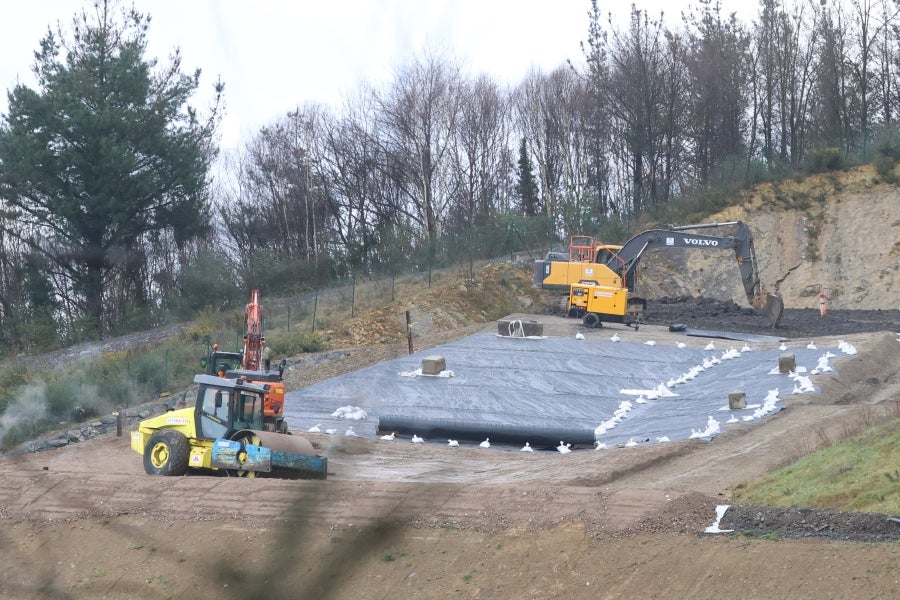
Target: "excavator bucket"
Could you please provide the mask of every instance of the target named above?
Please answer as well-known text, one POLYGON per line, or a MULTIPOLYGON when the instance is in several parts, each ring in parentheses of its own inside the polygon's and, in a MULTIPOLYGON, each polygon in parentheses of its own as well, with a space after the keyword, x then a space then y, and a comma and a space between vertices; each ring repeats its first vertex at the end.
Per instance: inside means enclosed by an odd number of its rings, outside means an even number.
POLYGON ((767 293, 758 297, 754 307, 764 312, 768 317, 770 321, 772 329, 777 328, 783 313, 784 305, 782 298, 777 295, 767 293))

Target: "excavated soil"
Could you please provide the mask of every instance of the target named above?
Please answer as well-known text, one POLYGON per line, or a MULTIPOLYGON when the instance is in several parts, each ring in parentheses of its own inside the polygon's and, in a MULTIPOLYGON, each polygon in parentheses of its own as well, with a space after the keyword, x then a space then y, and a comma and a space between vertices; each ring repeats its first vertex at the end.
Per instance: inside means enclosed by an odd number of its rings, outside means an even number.
POLYGON ((699 297, 679 296, 649 300, 641 321, 648 324, 666 326, 682 324, 690 328, 786 337, 793 339, 813 337, 850 335, 856 333, 887 331, 900 332, 900 310, 827 310, 824 317, 818 309, 785 309, 777 327, 773 328, 767 315, 750 307, 740 306, 733 301, 699 297))

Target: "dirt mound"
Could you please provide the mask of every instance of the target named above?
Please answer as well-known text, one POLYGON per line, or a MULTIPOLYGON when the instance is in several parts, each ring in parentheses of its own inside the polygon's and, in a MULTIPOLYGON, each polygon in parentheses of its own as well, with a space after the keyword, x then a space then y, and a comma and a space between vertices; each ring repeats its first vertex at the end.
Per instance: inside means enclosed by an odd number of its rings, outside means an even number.
POLYGON ((727 509, 719 524, 721 529, 729 529, 740 534, 757 537, 790 537, 797 538, 810 537, 871 542, 900 541, 900 519, 881 514, 862 513, 804 508, 781 508, 752 505, 737 505, 727 509))

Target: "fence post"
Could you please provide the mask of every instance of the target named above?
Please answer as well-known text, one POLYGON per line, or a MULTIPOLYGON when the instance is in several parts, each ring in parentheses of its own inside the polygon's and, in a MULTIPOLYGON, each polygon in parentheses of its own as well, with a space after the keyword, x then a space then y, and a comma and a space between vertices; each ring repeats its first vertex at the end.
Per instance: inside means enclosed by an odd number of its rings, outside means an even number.
POLYGON ((410 310, 406 310, 405 312, 407 332, 408 346, 408 350, 409 354, 413 354, 413 344, 411 326, 411 317, 410 310))
POLYGON ((314 301, 314 305, 312 317, 312 333, 315 333, 316 329, 316 316, 317 312, 318 296, 319 291, 317 287, 315 291, 314 301))
POLYGON ((289 304, 287 307, 287 325, 286 327, 287 331, 290 331, 291 315, 291 307, 289 304))
POLYGON ((355 274, 353 277, 352 285, 351 308, 351 318, 355 317, 355 305, 356 285, 357 279, 355 274))

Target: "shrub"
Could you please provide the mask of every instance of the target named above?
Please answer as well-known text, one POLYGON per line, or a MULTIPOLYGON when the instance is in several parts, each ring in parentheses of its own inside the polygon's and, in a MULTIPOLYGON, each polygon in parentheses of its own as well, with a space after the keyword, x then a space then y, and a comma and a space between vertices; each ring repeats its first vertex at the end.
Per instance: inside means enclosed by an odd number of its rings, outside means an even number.
POLYGON ((876 135, 876 154, 874 159, 874 163, 876 170, 881 178, 888 183, 894 184, 898 183, 898 178, 895 172, 898 162, 900 162, 900 126, 896 126, 886 127, 876 135))
POLYGON ((267 343, 276 357, 291 356, 302 353, 307 353, 324 351, 327 347, 327 337, 319 332, 313 333, 292 331, 294 332, 283 332, 273 335, 267 335, 267 343))
POLYGON ((807 154, 804 161, 804 170, 808 173, 819 173, 839 170, 845 167, 843 154, 837 146, 811 149, 807 154))

